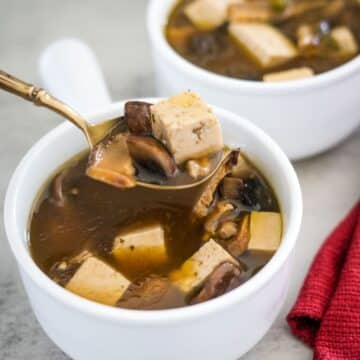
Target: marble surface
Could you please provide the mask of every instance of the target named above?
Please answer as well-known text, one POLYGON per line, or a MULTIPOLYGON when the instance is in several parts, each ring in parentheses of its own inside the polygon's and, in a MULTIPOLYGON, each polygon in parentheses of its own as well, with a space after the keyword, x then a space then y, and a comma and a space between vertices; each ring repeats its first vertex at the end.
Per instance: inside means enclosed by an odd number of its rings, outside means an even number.
MULTIPOLYGON (((52 41, 64 36, 75 36, 84 40, 94 49, 103 68, 113 99, 155 95, 153 77, 144 23, 146 0, 124 1, 106 0, 98 1, 44 1, 2 0, 2 15, 0 23, 0 68, 33 82, 38 82, 37 71, 37 59, 43 48, 52 41)), ((247 360, 264 359, 312 359, 312 352, 290 334, 284 318, 295 298, 313 256, 326 235, 348 210, 360 195, 360 132, 358 131, 344 142, 327 153, 296 163, 295 167, 302 186, 304 201, 304 220, 297 246, 292 282, 287 300, 280 315, 269 332, 243 359, 247 360)), ((47 337, 38 324, 30 308, 18 276, 15 262, 11 254, 5 236, 2 221, 0 227, 0 360, 38 359, 63 360, 67 358, 47 337)), ((2 203, 10 176, 20 159, 36 140, 57 124, 60 119, 44 110, 33 106, 4 93, 0 93, 0 133, 4 137, 0 143, 0 199, 2 203)))

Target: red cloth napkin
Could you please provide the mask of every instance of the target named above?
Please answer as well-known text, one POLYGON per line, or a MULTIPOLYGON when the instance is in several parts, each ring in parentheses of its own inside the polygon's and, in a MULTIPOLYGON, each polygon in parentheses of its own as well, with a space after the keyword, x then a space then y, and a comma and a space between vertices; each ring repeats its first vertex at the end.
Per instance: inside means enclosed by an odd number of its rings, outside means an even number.
POLYGON ((314 348, 314 360, 360 360, 360 200, 346 217, 328 237, 316 256, 306 278, 295 305, 288 315, 287 320, 292 332, 303 341, 314 348))

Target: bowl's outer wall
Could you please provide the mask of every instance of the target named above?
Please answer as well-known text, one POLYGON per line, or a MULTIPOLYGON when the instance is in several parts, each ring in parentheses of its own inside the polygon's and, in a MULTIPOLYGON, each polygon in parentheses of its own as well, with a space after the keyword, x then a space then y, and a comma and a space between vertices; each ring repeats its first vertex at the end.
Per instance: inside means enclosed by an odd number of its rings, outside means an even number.
POLYGON ((39 322, 47 334, 67 355, 76 360, 97 360, 101 359, 112 360, 125 359, 148 360, 196 360, 200 359, 215 360, 235 360, 252 348, 265 334, 277 316, 284 302, 288 288, 290 274, 289 259, 266 286, 262 288, 253 296, 242 300, 221 312, 206 316, 191 322, 182 322, 150 326, 129 325, 106 320, 100 321, 85 313, 77 312, 50 296, 30 279, 26 273, 21 272, 23 282, 35 314, 39 322))
MULTIPOLYGON (((178 93, 186 89, 190 89, 199 93, 209 103, 220 106, 248 118, 270 135, 281 147, 290 159, 294 160, 310 156, 323 151, 335 145, 348 136, 360 123, 359 103, 360 83, 360 67, 353 75, 336 82, 331 82, 325 87, 314 87, 302 88, 297 91, 291 91, 284 93, 261 91, 261 87, 266 85, 259 83, 259 92, 248 91, 245 81, 241 81, 235 86, 231 88, 217 84, 211 85, 211 74, 184 71, 183 66, 174 61, 174 57, 168 54, 173 51, 166 47, 161 46, 150 31, 151 47, 153 54, 155 69, 157 91, 159 96, 165 96, 178 93)), ((163 26, 170 6, 174 1, 166 0, 157 14, 148 19, 150 28, 157 28, 154 32, 160 30, 163 26)))
MULTIPOLYGON (((284 257, 285 261, 271 275, 271 279, 250 296, 237 296, 236 292, 244 294, 245 287, 251 282, 255 283, 266 271, 266 267, 243 287, 204 305, 198 305, 199 309, 203 306, 209 306, 217 302, 216 311, 196 312, 200 316, 185 316, 189 313, 195 313, 196 306, 183 309, 185 317, 170 321, 143 321, 123 321, 92 313, 86 301, 60 288, 42 274, 34 265, 28 253, 26 229, 33 202, 41 186, 58 166, 75 154, 86 147, 86 143, 81 133, 70 124, 63 124, 40 140, 29 152, 16 171, 8 191, 5 209, 5 223, 9 241, 18 263, 27 294, 38 320, 51 339, 72 358, 81 360, 104 359, 108 360, 121 358, 142 360, 157 359, 235 359, 247 351, 258 342, 271 325, 278 314, 285 299, 289 283, 291 258, 291 252, 284 257), (74 306, 74 298, 81 302, 74 306), (86 307, 88 311, 82 311, 82 304, 86 307), (226 298, 235 300, 230 303, 226 298)), ((255 129, 250 130, 250 125, 242 119, 224 111, 217 110, 223 127, 224 137, 229 145, 241 145, 270 180, 279 199, 284 218, 284 246, 293 249, 300 224, 296 225, 292 236, 287 236, 289 219, 301 218, 301 199, 299 194, 295 210, 293 192, 299 192, 298 187, 287 181, 285 158, 281 160, 272 143, 255 129)), ((112 104, 111 111, 103 112, 97 119, 108 118, 122 113, 123 104, 112 104)), ((124 310, 108 308, 120 314, 124 310)), ((270 263, 276 264, 275 256, 270 263)))

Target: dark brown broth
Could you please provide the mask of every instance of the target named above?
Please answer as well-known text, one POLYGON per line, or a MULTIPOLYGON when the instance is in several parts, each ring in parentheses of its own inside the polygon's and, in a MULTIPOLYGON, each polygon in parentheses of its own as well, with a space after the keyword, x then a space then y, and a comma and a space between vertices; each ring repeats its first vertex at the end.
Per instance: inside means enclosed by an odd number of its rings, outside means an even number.
MULTIPOLYGON (((261 81, 264 74, 270 72, 269 70, 264 70, 248 57, 229 35, 226 24, 212 31, 200 31, 189 21, 184 13, 184 7, 193 0, 181 0, 170 15, 166 29, 166 36, 171 46, 183 57, 192 63, 207 70, 226 76, 247 80, 261 81), (178 28, 186 26, 193 30, 193 33, 185 43, 176 44, 170 40, 169 33, 169 29, 174 28, 178 28)), ((335 68, 350 60, 349 58, 328 57, 324 52, 317 56, 300 56, 295 59, 280 66, 272 68, 271 71, 279 71, 286 70, 298 67, 311 67, 317 75, 335 68)), ((345 0, 346 4, 345 8, 333 19, 328 23, 333 27, 343 25, 348 26, 353 33, 359 45, 360 43, 360 6, 353 0, 345 0)), ((296 19, 284 21, 276 27, 296 43, 296 32, 299 25, 304 24, 315 24, 324 20, 319 12, 313 12, 309 14, 297 17, 296 19)))
MULTIPOLYGON (((131 280, 140 283, 149 276, 161 276, 166 278, 170 270, 175 269, 202 246, 203 224, 192 221, 191 211, 204 186, 185 190, 173 191, 156 191, 139 187, 125 190, 121 190, 94 180, 84 175, 87 161, 87 155, 82 154, 65 164, 61 171, 65 171, 63 192, 65 196, 64 206, 60 206, 54 199, 51 192, 52 177, 36 202, 30 224, 29 238, 31 253, 37 265, 50 277, 54 277, 53 267, 60 262, 68 260, 87 249, 120 271, 131 280), (120 231, 140 227, 159 222, 165 227, 166 243, 170 259, 169 263, 158 268, 146 267, 146 260, 139 267, 132 263, 119 263, 112 257, 111 252, 113 240, 120 231)), ((125 303, 120 302, 119 306, 142 309, 159 309, 172 308, 186 305, 186 297, 172 286, 165 297, 161 297, 158 302, 145 305, 132 299, 125 303)), ((238 258, 244 266, 243 279, 245 281, 256 273, 273 255, 268 253, 259 254, 247 252, 238 258)), ((273 193, 265 180, 259 175, 259 187, 272 197, 264 206, 255 203, 253 207, 243 207, 248 210, 256 210, 279 211, 279 206, 273 193)), ((76 265, 57 279, 59 284, 65 285, 77 268, 76 265)))

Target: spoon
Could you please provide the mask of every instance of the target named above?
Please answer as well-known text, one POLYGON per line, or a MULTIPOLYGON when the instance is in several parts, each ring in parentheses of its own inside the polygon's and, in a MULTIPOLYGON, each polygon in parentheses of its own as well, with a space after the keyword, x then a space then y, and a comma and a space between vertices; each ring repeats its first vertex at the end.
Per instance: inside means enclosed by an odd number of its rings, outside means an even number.
POLYGON ((98 143, 105 138, 105 137, 110 131, 120 120, 120 118, 116 118, 102 122, 98 124, 90 124, 69 106, 65 104, 48 93, 43 89, 27 83, 14 77, 6 72, 0 70, 0 88, 4 90, 12 93, 34 103, 36 105, 45 107, 56 112, 72 122, 76 126, 84 133, 91 149, 98 143))
MULTIPOLYGON (((91 150, 107 136, 110 132, 123 118, 119 117, 101 122, 97 124, 91 124, 87 121, 68 105, 57 99, 50 94, 45 90, 34 85, 29 84, 5 72, 0 70, 0 88, 33 103, 38 106, 43 106, 59 114, 71 122, 83 132, 91 150)), ((157 184, 149 183, 137 180, 135 185, 147 188, 159 190, 178 190, 187 189, 201 185, 210 179, 220 168, 224 164, 229 160, 230 150, 224 150, 221 158, 210 172, 204 177, 191 183, 176 185, 157 184)))

